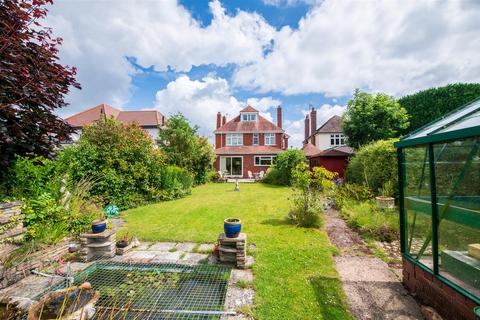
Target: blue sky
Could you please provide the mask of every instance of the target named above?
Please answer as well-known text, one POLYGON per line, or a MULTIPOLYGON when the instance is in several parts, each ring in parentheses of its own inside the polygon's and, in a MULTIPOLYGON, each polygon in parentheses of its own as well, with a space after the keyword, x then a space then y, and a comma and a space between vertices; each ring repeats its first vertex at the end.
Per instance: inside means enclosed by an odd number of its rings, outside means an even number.
POLYGON ((181 112, 200 128, 200 133, 211 137, 217 110, 232 118, 247 103, 257 108, 268 118, 275 119, 275 106, 281 104, 284 110, 284 127, 291 136, 292 145, 299 148, 303 135, 303 117, 311 105, 318 109, 318 126, 334 114, 343 114, 347 102, 356 88, 372 92, 385 92, 397 97, 431 87, 454 82, 480 82, 479 43, 470 40, 480 35, 480 7, 473 1, 422 1, 288 0, 255 0, 232 1, 210 0, 161 0, 106 0, 100 1, 58 0, 52 7, 45 23, 64 39, 60 54, 61 62, 78 67, 78 80, 84 89, 72 91, 68 97, 69 107, 60 112, 63 117, 101 103, 107 103, 125 110, 156 108, 166 115, 181 112))

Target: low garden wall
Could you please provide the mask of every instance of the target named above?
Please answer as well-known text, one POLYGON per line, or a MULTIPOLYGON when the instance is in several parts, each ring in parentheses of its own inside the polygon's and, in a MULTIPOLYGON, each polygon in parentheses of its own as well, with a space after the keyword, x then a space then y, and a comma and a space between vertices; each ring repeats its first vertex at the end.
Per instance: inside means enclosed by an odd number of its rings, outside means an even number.
POLYGON ((27 261, 11 266, 5 266, 5 260, 9 253, 18 247, 15 243, 22 239, 25 229, 23 226, 23 216, 21 212, 22 202, 18 201, 7 203, 0 203, 0 290, 24 278, 30 274, 30 270, 35 269, 40 269, 50 265, 68 252, 68 243, 64 243, 38 251, 28 256, 27 261))
POLYGON ((417 297, 421 303, 432 307, 446 319, 463 319, 474 320, 475 316, 473 310, 477 305, 474 301, 466 297, 436 278, 430 273, 417 266, 407 259, 403 258, 403 282, 409 292, 417 297))

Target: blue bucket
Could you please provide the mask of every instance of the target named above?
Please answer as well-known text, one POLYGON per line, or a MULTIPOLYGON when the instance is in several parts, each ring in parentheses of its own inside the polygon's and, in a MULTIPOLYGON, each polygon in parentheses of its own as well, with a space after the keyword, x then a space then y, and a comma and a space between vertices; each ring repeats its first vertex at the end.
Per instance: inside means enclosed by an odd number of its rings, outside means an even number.
POLYGON ((224 230, 226 237, 231 238, 237 238, 241 231, 241 220, 236 218, 229 218, 224 220, 224 230))

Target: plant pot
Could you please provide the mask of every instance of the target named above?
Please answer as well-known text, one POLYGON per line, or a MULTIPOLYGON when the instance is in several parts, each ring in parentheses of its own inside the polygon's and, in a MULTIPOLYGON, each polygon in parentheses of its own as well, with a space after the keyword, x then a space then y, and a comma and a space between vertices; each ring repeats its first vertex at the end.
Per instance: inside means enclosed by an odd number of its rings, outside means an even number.
POLYGON ((386 196, 378 196, 374 199, 376 199, 377 207, 381 209, 390 209, 395 207, 395 198, 386 196))
POLYGON ((127 240, 122 240, 124 239, 117 241, 116 243, 116 247, 119 248, 123 248, 127 247, 129 243, 128 242, 127 240))
POLYGON ((95 233, 100 233, 105 231, 106 230, 107 220, 105 219, 101 219, 103 220, 96 220, 92 222, 92 232, 95 233))
POLYGON ((241 231, 241 220, 237 218, 229 218, 224 220, 224 230, 226 237, 231 238, 237 238, 241 231))

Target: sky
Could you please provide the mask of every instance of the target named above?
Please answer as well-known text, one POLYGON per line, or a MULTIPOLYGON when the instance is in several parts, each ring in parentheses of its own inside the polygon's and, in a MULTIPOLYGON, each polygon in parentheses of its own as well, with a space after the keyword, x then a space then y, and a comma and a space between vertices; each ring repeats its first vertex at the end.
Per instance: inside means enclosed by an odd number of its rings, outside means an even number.
POLYGON ((124 110, 157 109, 167 116, 180 112, 199 128, 199 133, 212 138, 218 110, 232 119, 247 103, 256 108, 266 117, 275 121, 277 105, 283 108, 284 128, 290 136, 290 144, 300 148, 304 133, 303 120, 310 107, 317 108, 318 127, 335 114, 341 115, 356 88, 369 92, 383 92, 398 97, 431 87, 460 82, 480 82, 480 1, 472 0, 433 1, 411 0, 400 1, 346 0, 180 0, 57 0, 49 9, 49 14, 43 24, 52 27, 55 35, 64 39, 59 55, 63 64, 77 67, 77 78, 83 90, 72 89, 66 99, 70 105, 58 113, 64 117, 105 102, 124 110))

